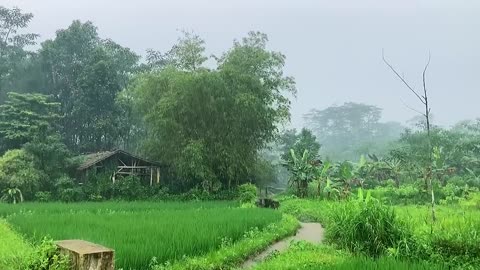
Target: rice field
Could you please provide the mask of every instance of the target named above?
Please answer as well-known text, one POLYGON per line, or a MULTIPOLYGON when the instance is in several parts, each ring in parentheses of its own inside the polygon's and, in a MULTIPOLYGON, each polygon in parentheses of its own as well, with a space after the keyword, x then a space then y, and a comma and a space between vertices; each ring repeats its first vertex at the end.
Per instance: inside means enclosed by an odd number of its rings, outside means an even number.
POLYGON ((33 212, 38 213, 54 213, 77 212, 93 212, 124 211, 129 212, 153 210, 162 210, 166 209, 173 210, 196 209, 221 208, 234 208, 238 206, 238 203, 231 201, 202 201, 180 202, 161 202, 138 201, 134 202, 118 201, 109 201, 105 202, 89 202, 67 203, 58 202, 46 203, 27 202, 14 205, 10 204, 0 203, 0 217, 5 217, 5 216, 17 213, 33 212))
POLYGON ((167 203, 143 202, 125 203, 107 202, 109 203, 51 204, 24 204, 20 206, 0 205, 0 215, 5 216, 7 221, 28 240, 37 241, 47 235, 56 240, 67 239, 81 239, 101 244, 114 249, 116 253, 116 267, 127 269, 147 269, 150 261, 155 256, 159 262, 178 260, 185 256, 198 256, 217 249, 224 243, 238 240, 248 231, 255 227, 261 229, 274 222, 280 221, 282 216, 278 211, 254 208, 248 209, 234 208, 231 203, 195 203, 167 203))

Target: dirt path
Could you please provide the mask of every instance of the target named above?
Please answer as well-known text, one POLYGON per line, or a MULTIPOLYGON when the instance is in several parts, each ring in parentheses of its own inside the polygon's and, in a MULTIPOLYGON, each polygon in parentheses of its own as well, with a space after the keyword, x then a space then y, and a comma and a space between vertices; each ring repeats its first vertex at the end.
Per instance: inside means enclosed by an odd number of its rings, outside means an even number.
POLYGON ((296 235, 291 237, 286 238, 270 246, 265 250, 259 254, 253 257, 246 261, 242 264, 241 268, 246 269, 250 268, 260 262, 264 260, 267 256, 276 251, 281 252, 285 250, 289 247, 291 241, 301 241, 301 240, 317 244, 321 243, 323 239, 324 234, 324 230, 320 223, 300 223, 301 227, 298 231, 296 235))

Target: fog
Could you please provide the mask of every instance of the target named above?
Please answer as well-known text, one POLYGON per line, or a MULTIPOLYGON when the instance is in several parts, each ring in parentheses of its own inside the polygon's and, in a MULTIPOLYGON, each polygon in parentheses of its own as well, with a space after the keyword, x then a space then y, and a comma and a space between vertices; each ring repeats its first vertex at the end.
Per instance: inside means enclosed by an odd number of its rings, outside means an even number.
POLYGON ((376 105, 384 109, 384 120, 394 120, 404 122, 416 115, 404 104, 421 109, 421 105, 382 62, 382 48, 389 60, 417 88, 421 88, 421 73, 430 51, 432 59, 427 75, 427 81, 435 124, 447 126, 461 120, 479 117, 477 103, 480 98, 480 52, 480 36, 478 32, 480 24, 480 3, 476 1, 415 1, 411 0, 397 1, 374 0, 310 1, 248 0, 238 1, 212 0, 150 1, 102 0, 64 1, 56 0, 0 0, 0 5, 8 7, 18 6, 25 12, 31 12, 35 16, 27 31, 41 34, 40 41, 54 37, 56 29, 67 27, 75 19, 92 21, 98 28, 101 36, 110 38, 142 55, 150 48, 166 52, 175 42, 179 34, 178 29, 193 30, 205 39, 209 54, 219 54, 230 47, 234 39, 243 37, 249 30, 258 30, 269 34, 271 48, 286 54, 286 72, 297 80, 298 95, 292 102, 292 125, 297 128, 303 125, 303 114, 314 108, 320 109, 350 101, 376 105))

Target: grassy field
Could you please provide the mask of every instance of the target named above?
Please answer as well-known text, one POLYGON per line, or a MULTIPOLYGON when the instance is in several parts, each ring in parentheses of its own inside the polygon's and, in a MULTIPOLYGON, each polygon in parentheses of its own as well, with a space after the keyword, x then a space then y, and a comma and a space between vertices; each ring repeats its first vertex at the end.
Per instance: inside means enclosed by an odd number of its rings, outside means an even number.
MULTIPOLYGON (((447 206, 442 206, 435 207, 436 221, 433 225, 433 229, 435 233, 445 234, 446 233, 450 234, 463 235, 467 232, 473 232, 467 237, 480 243, 480 209, 476 209, 472 207, 462 207, 461 205, 447 206)), ((407 221, 414 229, 418 233, 430 233, 432 227, 431 206, 419 205, 407 205, 405 206, 396 206, 395 209, 400 218, 407 221)))
POLYGON ((416 262, 400 261, 393 258, 384 257, 377 259, 353 256, 345 252, 336 250, 331 247, 322 245, 318 246, 303 242, 293 244, 285 253, 272 256, 262 263, 256 266, 253 270, 267 270, 271 269, 282 270, 295 270, 299 269, 310 270, 396 270, 444 270, 448 269, 440 266, 422 262, 416 262))
POLYGON ((255 227, 261 229, 272 223, 280 221, 282 216, 278 211, 254 208, 250 209, 231 208, 231 203, 159 203, 147 202, 123 203, 108 202, 108 203, 54 204, 24 204, 20 206, 0 205, 0 212, 13 227, 28 239, 38 240, 47 235, 55 239, 82 239, 105 245, 116 250, 116 266, 128 269, 146 269, 152 257, 156 257, 159 262, 179 260, 184 256, 197 256, 219 248, 223 244, 227 242, 233 242, 242 237, 245 232, 255 227))
POLYGON ((25 259, 30 253, 32 251, 32 247, 23 240, 22 237, 12 230, 5 220, 0 219, 0 269, 4 270, 8 270, 12 266, 25 259))
MULTIPOLYGON (((392 207, 399 223, 388 223, 396 225, 394 227, 399 229, 398 233, 399 237, 411 237, 408 243, 402 246, 402 256, 418 260, 427 260, 433 263, 441 264, 452 269, 477 269, 480 264, 480 218, 480 208, 475 196, 467 201, 462 201, 458 204, 450 205, 436 205, 436 220, 432 227, 431 208, 427 205, 396 205, 392 207), (399 227, 400 223, 405 225, 399 227)), ((333 236, 331 232, 337 230, 348 223, 332 219, 336 217, 353 216, 350 212, 341 209, 350 209, 344 201, 337 202, 333 201, 294 199, 289 198, 283 201, 281 205, 281 211, 295 216, 301 220, 321 222, 326 228, 327 243, 344 247, 347 240, 352 249, 361 249, 367 247, 358 245, 364 240, 354 241, 350 239, 333 236)), ((359 231, 366 224, 366 220, 350 223, 359 231)), ((354 230, 340 229, 342 235, 356 237, 354 230)), ((396 254, 401 251, 395 248, 387 251, 396 254)), ((404 269, 398 266, 400 268, 385 268, 388 269, 404 269)), ((378 220, 367 224, 375 224, 378 220)), ((307 265, 309 258, 305 257, 307 265)), ((347 262, 352 265, 357 262, 347 262)), ((378 269, 372 264, 372 269, 378 269)), ((385 260, 382 264, 388 264, 385 260)), ((389 234, 388 239, 393 235, 389 234)))

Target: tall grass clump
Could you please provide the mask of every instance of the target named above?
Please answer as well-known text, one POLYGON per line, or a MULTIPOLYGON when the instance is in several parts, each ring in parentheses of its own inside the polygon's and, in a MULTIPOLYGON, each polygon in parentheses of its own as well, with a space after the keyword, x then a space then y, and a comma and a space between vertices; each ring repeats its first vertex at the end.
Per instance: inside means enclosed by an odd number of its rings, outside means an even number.
POLYGON ((377 200, 370 197, 368 194, 365 200, 360 190, 359 199, 337 204, 330 209, 327 224, 327 228, 326 237, 328 241, 352 252, 364 254, 375 258, 387 253, 395 255, 402 254, 415 246, 411 232, 404 222, 398 219, 394 210, 390 207, 384 205, 377 200))

